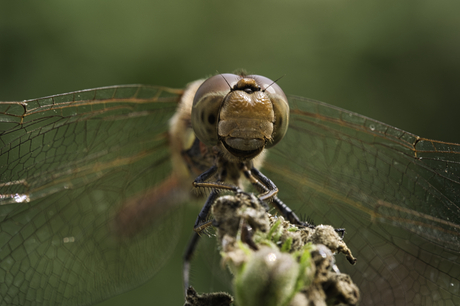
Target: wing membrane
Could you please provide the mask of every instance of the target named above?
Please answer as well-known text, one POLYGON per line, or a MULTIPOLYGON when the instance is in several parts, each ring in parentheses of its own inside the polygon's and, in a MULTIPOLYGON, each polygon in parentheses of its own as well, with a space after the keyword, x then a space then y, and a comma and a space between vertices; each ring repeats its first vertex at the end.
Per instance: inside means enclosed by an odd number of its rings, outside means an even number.
POLYGON ((363 116, 319 102, 298 97, 290 97, 291 109, 291 122, 286 138, 270 151, 269 160, 265 166, 267 175, 278 185, 280 198, 301 213, 307 214, 316 222, 346 228, 345 240, 358 259, 356 268, 341 264, 359 286, 363 296, 362 305, 404 305, 446 301, 459 301, 460 273, 460 203, 459 192, 460 188, 459 145, 427 140, 363 116))
MULTIPOLYGON (((174 178, 170 177, 170 165, 167 141, 168 120, 174 113, 181 91, 157 87, 134 85, 92 89, 21 102, 0 103, 0 260, 1 304, 15 305, 40 304, 91 304, 131 288, 151 277, 162 264, 172 249, 180 211, 167 209, 168 205, 181 200, 176 194, 174 178), (139 214, 144 214, 155 221, 145 224, 139 214), (166 205, 150 205, 151 201, 166 205)), ((306 214, 316 222, 346 228, 346 241, 358 258, 356 267, 344 262, 340 265, 359 286, 363 295, 362 305, 460 304, 460 232, 460 178, 460 145, 422 138, 360 115, 319 102, 299 97, 290 97, 291 123, 286 138, 271 150, 264 171, 278 186, 280 198, 300 213, 306 214)))
POLYGON ((157 87, 135 85, 109 87, 81 91, 21 102, 0 104, 1 149, 0 158, 0 221, 0 274, 1 290, 0 305, 57 304, 91 304, 134 287, 151 277, 162 264, 174 247, 175 231, 179 227, 170 225, 178 216, 178 212, 168 214, 160 203, 149 210, 160 210, 163 217, 134 232, 127 229, 120 216, 122 206, 133 201, 132 207, 153 199, 161 199, 154 187, 166 181, 170 171, 169 151, 167 143, 168 120, 175 111, 181 91, 157 87))

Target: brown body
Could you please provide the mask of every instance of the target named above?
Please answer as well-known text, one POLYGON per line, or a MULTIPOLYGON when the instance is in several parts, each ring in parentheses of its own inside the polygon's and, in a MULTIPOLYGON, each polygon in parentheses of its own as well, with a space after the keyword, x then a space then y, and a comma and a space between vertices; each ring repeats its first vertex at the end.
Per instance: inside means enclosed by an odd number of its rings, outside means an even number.
MULTIPOLYGON (((227 152, 223 145, 208 146, 199 141, 199 150, 189 151, 195 143, 196 137, 192 127, 191 116, 194 98, 199 87, 205 80, 201 79, 188 84, 182 96, 176 112, 170 120, 169 141, 172 167, 173 171, 167 180, 141 197, 131 199, 123 204, 122 208, 117 215, 115 229, 119 237, 130 237, 141 231, 167 211, 178 205, 181 205, 197 193, 193 191, 192 183, 195 178, 214 164, 219 156, 218 162, 225 165, 227 173, 226 183, 232 184, 244 189, 244 184, 240 181, 241 173, 238 168, 237 161, 233 156, 227 152)), ((263 150, 252 160, 254 167, 261 167, 267 153, 263 150)))

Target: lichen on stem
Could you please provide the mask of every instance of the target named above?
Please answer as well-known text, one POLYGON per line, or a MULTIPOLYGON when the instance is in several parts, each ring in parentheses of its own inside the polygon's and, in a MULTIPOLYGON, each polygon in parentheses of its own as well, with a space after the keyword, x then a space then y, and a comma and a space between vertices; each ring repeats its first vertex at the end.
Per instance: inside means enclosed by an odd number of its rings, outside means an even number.
MULTIPOLYGON (((331 226, 321 225, 311 228, 300 228, 289 223, 282 217, 271 215, 253 194, 245 193, 240 193, 236 195, 228 195, 218 198, 212 208, 213 223, 217 230, 217 236, 220 246, 223 265, 227 266, 234 277, 233 281, 235 304, 239 306, 278 305, 292 306, 315 305, 356 305, 359 299, 359 290, 353 283, 348 275, 341 274, 335 264, 335 258, 333 253, 343 253, 350 263, 354 264, 356 260, 342 239, 331 226)), ((199 304, 188 303, 190 306, 199 304)), ((201 305, 212 305, 203 303, 201 305)))

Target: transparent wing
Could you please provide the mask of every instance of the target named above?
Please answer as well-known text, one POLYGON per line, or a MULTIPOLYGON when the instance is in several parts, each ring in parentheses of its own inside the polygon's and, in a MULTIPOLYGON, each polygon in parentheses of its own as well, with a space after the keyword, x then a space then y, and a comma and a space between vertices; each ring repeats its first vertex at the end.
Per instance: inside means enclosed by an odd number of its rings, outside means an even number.
MULTIPOLYGON (((170 171, 169 151, 167 143, 168 120, 175 111, 181 92, 164 88, 134 85, 108 87, 81 91, 21 102, 2 102, 0 108, 0 305, 70 305, 91 304, 132 288, 147 280, 159 269, 174 247, 179 222, 175 222, 180 212, 162 207, 162 194, 158 194, 159 184, 167 182, 170 171), (162 216, 135 228, 131 225, 142 223, 135 211, 139 208, 150 211, 150 216, 162 216), (152 199, 161 200, 151 205, 152 199)), ((174 181, 167 186, 162 184, 160 189, 174 188, 174 181)))
POLYGON ((271 150, 263 172, 279 186, 279 197, 298 213, 311 217, 314 222, 346 228, 345 241, 358 259, 356 266, 351 266, 344 260, 340 267, 361 287, 362 305, 460 305, 460 145, 424 139, 366 117, 323 103, 299 97, 290 97, 291 111, 290 128, 285 138, 271 150))
MULTIPOLYGON (((149 205, 149 214, 140 213, 154 220, 138 228, 129 225, 143 223, 130 207, 143 207, 154 199, 161 203, 174 203, 171 193, 157 192, 174 189, 174 181, 170 180, 169 152, 166 145, 168 120, 174 113, 180 92, 158 87, 136 86, 119 86, 77 92, 29 101, 0 104, 0 195, 0 288, 1 304, 16 305, 36 304, 90 304, 129 289, 151 277, 171 252, 179 212, 164 205, 149 205)), ((459 145, 426 140, 362 116, 326 104, 291 96, 291 125, 286 138, 270 151, 269 159, 264 171, 280 188, 280 198, 299 212, 308 215, 317 223, 327 223, 347 229, 345 239, 359 259, 356 266, 341 265, 360 287, 363 297, 362 305, 394 305, 425 304, 458 303, 460 271, 459 255, 459 145)))

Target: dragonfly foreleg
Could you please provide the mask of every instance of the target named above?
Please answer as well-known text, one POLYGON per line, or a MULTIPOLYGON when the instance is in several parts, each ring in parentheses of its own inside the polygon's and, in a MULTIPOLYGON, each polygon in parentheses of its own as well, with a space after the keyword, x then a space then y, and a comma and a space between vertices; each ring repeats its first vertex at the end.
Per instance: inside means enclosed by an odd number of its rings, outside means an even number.
MULTIPOLYGON (((240 188, 234 185, 229 185, 225 184, 220 181, 210 182, 204 182, 208 179, 214 175, 218 170, 220 168, 214 165, 201 174, 194 180, 193 185, 195 188, 204 187, 212 188, 210 193, 204 205, 197 218, 194 226, 194 230, 198 233, 202 231, 202 224, 206 221, 211 207, 214 202, 218 197, 218 193, 220 189, 229 190, 238 193, 243 192, 240 188)), ((220 179, 224 179, 225 174, 219 173, 220 179)))
POLYGON ((272 199, 278 193, 278 189, 276 185, 259 171, 256 168, 252 167, 251 170, 248 170, 246 165, 242 164, 242 170, 245 176, 251 183, 261 194, 259 194, 258 198, 263 201, 272 199))
POLYGON ((196 221, 194 225, 194 231, 198 233, 200 233, 202 229, 202 224, 206 221, 209 214, 209 212, 213 204, 218 197, 219 195, 217 191, 216 190, 212 190, 205 203, 197 217, 196 221))
MULTIPOLYGON (((298 216, 285 204, 275 195, 272 199, 272 203, 279 212, 287 219, 292 223, 296 225, 302 226, 304 227, 315 228, 315 225, 300 220, 298 216)), ((256 179, 261 181, 266 188, 274 188, 270 186, 273 186, 277 189, 274 183, 257 169, 253 167, 250 172, 256 179)), ((340 234, 343 239, 343 237, 345 232, 345 228, 336 228, 335 231, 340 234)))
MULTIPOLYGON (((204 182, 218 171, 219 167, 215 165, 214 165, 201 174, 194 180, 193 185, 196 188, 204 187, 211 188, 214 190, 229 190, 238 193, 242 191, 240 188, 234 185, 230 185, 221 182, 226 178, 222 177, 221 177, 219 181, 204 182)), ((220 176, 225 176, 225 171, 224 171, 220 173, 220 176)))
POLYGON ((288 220, 293 224, 306 227, 314 227, 314 226, 305 222, 301 221, 295 213, 285 204, 276 196, 278 189, 274 183, 267 177, 254 167, 249 170, 243 165, 243 172, 245 176, 261 193, 258 197, 259 199, 264 200, 271 199, 272 203, 279 212, 288 220))
POLYGON ((209 168, 209 169, 202 173, 194 180, 193 185, 195 187, 201 187, 196 185, 204 182, 209 178, 215 174, 217 172, 218 168, 216 165, 214 165, 209 168))

